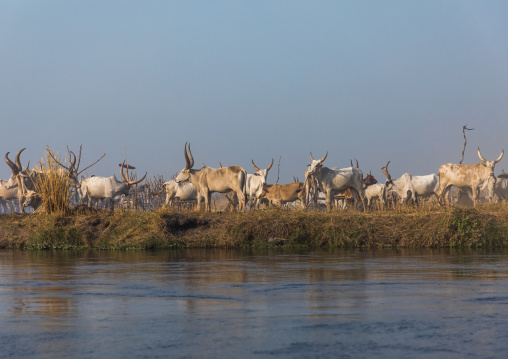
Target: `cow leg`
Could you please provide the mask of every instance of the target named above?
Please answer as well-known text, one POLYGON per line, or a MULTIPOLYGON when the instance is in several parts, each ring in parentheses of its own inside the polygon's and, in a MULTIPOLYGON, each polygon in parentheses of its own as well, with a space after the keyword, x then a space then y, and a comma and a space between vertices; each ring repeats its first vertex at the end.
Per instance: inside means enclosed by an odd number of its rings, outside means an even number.
POLYGON ((203 193, 199 192, 198 191, 197 202, 197 210, 199 211, 201 210, 201 206, 202 198, 204 198, 205 195, 203 193))
POLYGON ((451 205, 451 201, 450 194, 451 186, 445 188, 443 192, 443 196, 442 200, 445 205, 451 205))
MULTIPOLYGON (((253 207, 252 208, 253 204, 253 195, 251 192, 249 195, 249 207, 251 211, 253 207)), ((254 203, 256 203, 257 199, 258 198, 254 198, 254 203)))
MULTIPOLYGON (((259 210, 260 208, 260 199, 256 197, 255 199, 254 197, 254 206, 256 210, 259 210)), ((250 207, 251 209, 252 211, 252 207, 250 207)))
POLYGON ((240 200, 241 207, 241 211, 246 212, 246 204, 247 200, 245 195, 242 190, 238 196, 240 200))
POLYGON ((328 212, 330 212, 332 208, 332 195, 331 191, 328 191, 326 194, 326 208, 328 212))
POLYGON ((210 207, 211 199, 211 192, 209 192, 206 194, 205 201, 205 211, 207 212, 211 212, 211 205, 210 207))
POLYGON ((478 186, 474 186, 472 189, 473 202, 475 208, 479 202, 480 196, 480 188, 478 186))

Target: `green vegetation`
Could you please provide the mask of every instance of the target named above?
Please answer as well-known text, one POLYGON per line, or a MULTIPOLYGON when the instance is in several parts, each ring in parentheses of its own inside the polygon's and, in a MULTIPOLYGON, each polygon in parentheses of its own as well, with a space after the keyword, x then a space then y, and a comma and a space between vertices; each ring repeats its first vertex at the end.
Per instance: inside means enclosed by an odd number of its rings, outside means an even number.
POLYGON ((275 246, 347 248, 368 247, 504 247, 508 246, 508 205, 491 205, 477 208, 418 208, 406 207, 389 211, 375 211, 367 213, 352 211, 333 211, 329 213, 310 211, 272 209, 239 213, 205 213, 193 211, 179 211, 168 209, 140 212, 118 210, 114 212, 78 207, 66 212, 54 213, 40 213, 29 215, 12 214, 0 216, 0 248, 47 249, 147 249, 205 247, 236 248, 245 247, 271 247, 275 246))

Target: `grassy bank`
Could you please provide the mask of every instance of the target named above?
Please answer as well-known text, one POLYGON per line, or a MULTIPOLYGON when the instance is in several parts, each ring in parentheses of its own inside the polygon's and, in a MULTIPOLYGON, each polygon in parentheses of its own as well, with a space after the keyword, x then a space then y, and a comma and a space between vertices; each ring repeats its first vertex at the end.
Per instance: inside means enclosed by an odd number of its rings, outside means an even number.
POLYGON ((508 207, 503 205, 491 205, 478 208, 430 209, 405 208, 393 211, 378 211, 367 213, 336 211, 330 213, 316 212, 290 211, 274 209, 239 213, 218 213, 180 212, 164 209, 148 212, 118 211, 114 212, 93 210, 85 207, 73 209, 69 214, 46 214, 26 215, 12 214, 0 216, 0 248, 45 249, 78 249, 82 248, 101 249, 153 249, 179 247, 210 247, 235 248, 252 246, 263 247, 280 246, 337 247, 500 247, 508 247, 508 207))

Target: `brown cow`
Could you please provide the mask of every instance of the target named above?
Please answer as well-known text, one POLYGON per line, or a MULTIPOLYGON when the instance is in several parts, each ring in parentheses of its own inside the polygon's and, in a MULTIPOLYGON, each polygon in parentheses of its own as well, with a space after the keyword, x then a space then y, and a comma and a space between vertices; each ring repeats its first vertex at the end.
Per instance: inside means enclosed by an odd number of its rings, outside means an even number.
POLYGON ((246 211, 246 179, 247 175, 245 170, 241 167, 237 166, 231 166, 218 169, 209 168, 205 166, 199 170, 193 169, 194 161, 189 144, 187 152, 187 142, 184 148, 184 155, 186 160, 186 164, 184 168, 175 179, 176 183, 190 182, 196 189, 199 194, 197 198, 199 209, 201 206, 201 198, 205 198, 205 211, 210 211, 211 195, 214 192, 224 193, 235 192, 240 200, 240 211, 246 211))
POLYGON ((302 207, 304 206, 305 194, 305 186, 303 182, 298 182, 296 183, 291 183, 280 185, 281 184, 266 185, 263 191, 262 198, 267 200, 269 204, 280 206, 290 202, 293 202, 299 199, 301 201, 302 207))

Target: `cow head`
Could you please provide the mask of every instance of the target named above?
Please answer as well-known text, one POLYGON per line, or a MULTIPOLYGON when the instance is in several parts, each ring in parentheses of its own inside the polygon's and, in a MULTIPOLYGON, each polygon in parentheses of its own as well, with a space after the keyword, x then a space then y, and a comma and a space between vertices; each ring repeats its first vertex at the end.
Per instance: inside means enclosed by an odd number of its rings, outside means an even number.
POLYGON ((147 172, 141 179, 137 180, 130 180, 129 177, 128 171, 129 165, 125 165, 125 160, 121 165, 120 172, 121 178, 123 182, 127 185, 125 189, 122 193, 126 195, 130 194, 129 193, 129 190, 132 185, 135 185, 141 182, 146 178, 147 174, 147 172), (124 168, 126 168, 125 173, 126 171, 126 175, 124 177, 124 168))
POLYGON ((23 200, 22 207, 22 211, 24 211, 24 208, 29 207, 27 206, 33 207, 34 211, 38 209, 42 203, 42 199, 40 195, 33 190, 27 190, 24 201, 23 200))
POLYGON ((368 173, 366 177, 366 178, 363 179, 364 184, 367 186, 369 186, 377 183, 378 182, 371 173, 368 173))
POLYGON ((484 166, 488 168, 490 171, 490 175, 493 176, 494 176, 494 170, 495 164, 501 160, 504 154, 504 148, 502 151, 500 155, 496 160, 492 161, 488 161, 484 159, 480 152, 479 146, 478 148, 478 155, 484 166))
POLYGON ((253 161, 252 159, 252 163, 253 167, 256 171, 257 172, 252 175, 257 176, 258 176, 261 182, 263 189, 266 185, 266 178, 269 171, 273 165, 274 160, 272 158, 272 161, 270 165, 267 168, 263 169, 258 168, 253 161))
POLYGON ((23 168, 21 164, 20 157, 21 153, 26 149, 24 148, 17 152, 15 159, 15 164, 8 158, 9 152, 7 152, 5 156, 5 160, 8 165, 12 170, 12 174, 9 180, 11 186, 13 187, 17 185, 21 189, 21 193, 23 193, 28 189, 33 189, 33 184, 30 175, 32 171, 23 168))
POLYGON ((190 142, 188 145, 188 153, 187 150, 187 143, 186 141, 184 148, 184 154, 186 162, 186 166, 184 168, 178 175, 175 179, 176 183, 188 182, 190 179, 190 172, 194 164, 194 160, 191 151, 190 146, 190 142))
POLYGON ((312 153, 310 153, 310 157, 312 161, 311 164, 308 165, 309 168, 307 170, 305 174, 307 181, 307 177, 315 174, 319 172, 322 168, 322 162, 326 159, 328 152, 326 152, 325 156, 322 158, 318 160, 315 160, 312 155, 312 153))

